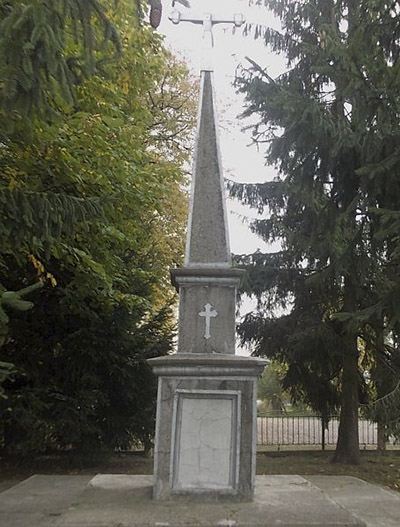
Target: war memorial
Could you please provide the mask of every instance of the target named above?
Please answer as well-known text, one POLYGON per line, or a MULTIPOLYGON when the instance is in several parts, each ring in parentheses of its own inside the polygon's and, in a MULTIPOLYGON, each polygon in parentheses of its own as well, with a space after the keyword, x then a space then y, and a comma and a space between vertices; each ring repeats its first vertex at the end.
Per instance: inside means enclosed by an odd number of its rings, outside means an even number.
POLYGON ((203 25, 204 55, 201 72, 201 87, 185 260, 184 267, 171 270, 171 279, 179 294, 179 337, 177 354, 149 360, 158 381, 158 394, 154 465, 154 475, 101 474, 84 476, 36 475, 0 493, 0 527, 138 527, 219 526, 223 527, 280 526, 351 526, 394 527, 400 525, 400 495, 350 476, 256 476, 256 382, 266 364, 263 360, 235 355, 235 316, 237 292, 243 277, 243 270, 232 268, 226 217, 223 176, 218 143, 218 129, 212 66, 213 26, 220 23, 241 25, 244 19, 239 15, 220 19, 208 14, 200 16, 184 16, 177 10, 170 15, 173 23, 190 23, 203 25))

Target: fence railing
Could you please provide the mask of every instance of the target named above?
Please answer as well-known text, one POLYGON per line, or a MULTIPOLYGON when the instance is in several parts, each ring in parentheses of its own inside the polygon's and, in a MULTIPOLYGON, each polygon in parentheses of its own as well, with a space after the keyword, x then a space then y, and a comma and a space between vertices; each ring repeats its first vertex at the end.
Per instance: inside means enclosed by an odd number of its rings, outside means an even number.
MULTIPOLYGON (((326 445, 335 445, 337 441, 338 435, 339 421, 338 417, 331 417, 327 429, 323 430, 322 422, 320 416, 267 416, 257 418, 257 444, 266 446, 271 445, 285 446, 288 445, 321 445, 323 449, 326 445)), ((360 418, 359 423, 359 443, 363 446, 377 445, 377 424, 360 418)))

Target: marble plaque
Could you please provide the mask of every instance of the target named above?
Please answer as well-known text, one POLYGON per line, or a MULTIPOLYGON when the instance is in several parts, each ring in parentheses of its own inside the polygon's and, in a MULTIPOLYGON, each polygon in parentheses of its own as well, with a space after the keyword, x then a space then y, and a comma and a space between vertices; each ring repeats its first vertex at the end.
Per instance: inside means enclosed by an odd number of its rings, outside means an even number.
POLYGON ((200 490, 234 489, 238 462, 237 441, 238 436, 236 428, 238 421, 238 393, 202 391, 192 392, 177 391, 176 395, 175 430, 172 470, 173 478, 173 489, 178 490, 200 490))

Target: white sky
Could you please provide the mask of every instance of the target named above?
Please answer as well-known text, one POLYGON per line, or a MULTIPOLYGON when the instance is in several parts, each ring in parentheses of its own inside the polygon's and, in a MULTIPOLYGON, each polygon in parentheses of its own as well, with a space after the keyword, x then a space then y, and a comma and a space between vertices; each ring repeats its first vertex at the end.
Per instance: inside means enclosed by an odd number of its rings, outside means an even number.
MULTIPOLYGON (((254 40, 253 35, 243 36, 241 27, 233 34, 231 25, 214 25, 214 47, 215 83, 217 95, 217 106, 219 117, 221 154, 225 176, 236 181, 259 182, 271 179, 274 174, 273 168, 264 166, 264 154, 251 144, 251 132, 241 130, 247 123, 238 117, 244 106, 243 96, 237 93, 232 85, 237 67, 241 64, 246 64, 247 55, 263 67, 267 67, 272 78, 284 70, 283 59, 269 52, 261 39, 254 40)), ((195 74, 199 73, 202 39, 202 26, 185 22, 175 25, 167 19, 171 9, 171 2, 164 2, 164 14, 159 30, 166 38, 166 44, 177 54, 184 58, 195 74)), ((192 12, 198 14, 209 12, 215 15, 231 16, 236 13, 245 15, 246 21, 278 27, 270 12, 265 7, 249 6, 249 0, 190 0, 192 12)), ((233 253, 251 253, 258 249, 267 250, 266 244, 251 232, 241 220, 241 215, 255 217, 255 212, 229 199, 227 203, 231 249, 233 253)), ((189 10, 176 2, 175 8, 185 14, 189 10)))
MULTIPOLYGON (((272 179, 274 175, 274 169, 264 165, 264 152, 251 144, 251 131, 242 131, 248 122, 238 118, 244 108, 244 100, 242 95, 237 93, 232 85, 237 67, 241 64, 246 65, 246 55, 268 70, 273 78, 284 70, 284 62, 282 58, 272 54, 266 47, 261 38, 255 41, 253 35, 243 36, 241 27, 233 34, 231 25, 220 24, 214 27, 214 71, 220 134, 219 134, 223 167, 225 176, 236 181, 261 182, 272 179)), ((165 0, 163 18, 159 31, 166 36, 166 44, 176 54, 184 58, 195 74, 199 74, 202 42, 202 26, 185 22, 175 25, 167 19, 171 10, 165 0)), ((268 246, 259 238, 253 234, 242 220, 241 216, 256 217, 256 212, 228 198, 227 204, 231 251, 236 254, 251 253, 259 249, 266 252, 277 248, 268 246)), ((192 12, 198 14, 209 12, 215 15, 225 15, 230 17, 236 13, 242 13, 248 23, 262 24, 279 28, 276 21, 265 7, 249 6, 249 0, 190 0, 192 12)), ((243 301, 240 311, 242 316, 254 308, 254 302, 248 299, 243 301)), ((189 11, 177 2, 175 7, 183 13, 189 11)), ((238 348, 237 354, 248 354, 248 351, 238 348)))

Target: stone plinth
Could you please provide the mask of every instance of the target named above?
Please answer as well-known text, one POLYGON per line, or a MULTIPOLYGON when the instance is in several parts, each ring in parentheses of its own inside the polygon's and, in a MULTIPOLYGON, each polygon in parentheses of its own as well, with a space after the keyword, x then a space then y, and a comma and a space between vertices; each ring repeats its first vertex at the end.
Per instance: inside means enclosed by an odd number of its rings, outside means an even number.
POLYGON ((179 310, 179 328, 178 353, 212 353, 235 354, 235 316, 237 291, 244 274, 244 270, 238 269, 211 269, 183 268, 171 270, 172 282, 179 292, 180 297, 179 310), (207 308, 209 313, 207 322, 207 308))
POLYGON ((256 406, 257 380, 265 365, 265 360, 228 355, 182 354, 152 359, 148 361, 159 378, 154 468, 154 499, 163 500, 182 495, 198 495, 203 498, 227 496, 239 500, 251 500, 254 492, 256 437, 256 406))

